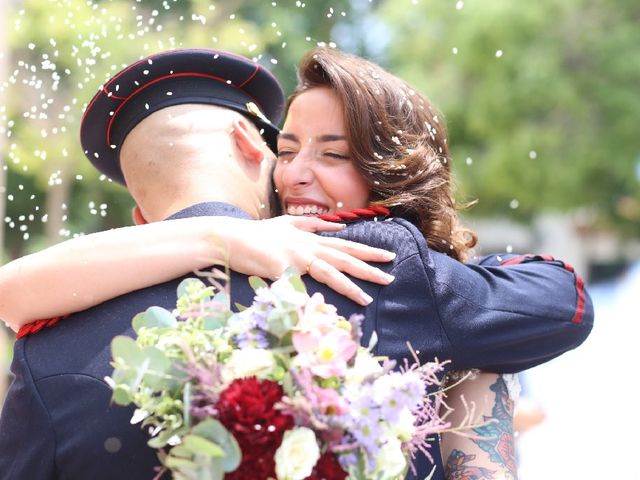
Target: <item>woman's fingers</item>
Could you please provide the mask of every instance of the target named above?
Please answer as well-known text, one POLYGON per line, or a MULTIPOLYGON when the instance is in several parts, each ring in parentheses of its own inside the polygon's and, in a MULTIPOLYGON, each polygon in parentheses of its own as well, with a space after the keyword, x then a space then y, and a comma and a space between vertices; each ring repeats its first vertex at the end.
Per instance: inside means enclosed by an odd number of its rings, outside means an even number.
POLYGON ((318 244, 335 249, 351 256, 367 262, 388 262, 393 260, 397 256, 394 252, 351 241, 333 237, 324 237, 318 236, 318 244))
POLYGON ((320 232, 322 231, 329 232, 342 231, 347 225, 342 223, 329 222, 316 217, 295 216, 291 215, 285 215, 277 218, 279 221, 287 223, 303 231, 310 232, 320 232))
POLYGON ((336 269, 330 264, 320 258, 316 258, 309 265, 307 273, 317 281, 326 285, 338 293, 363 306, 367 305, 374 300, 363 290, 345 275, 336 269))
POLYGON ((387 285, 393 281, 395 277, 380 269, 369 264, 364 261, 335 249, 325 247, 317 252, 317 257, 333 267, 334 269, 359 279, 383 285, 387 285))

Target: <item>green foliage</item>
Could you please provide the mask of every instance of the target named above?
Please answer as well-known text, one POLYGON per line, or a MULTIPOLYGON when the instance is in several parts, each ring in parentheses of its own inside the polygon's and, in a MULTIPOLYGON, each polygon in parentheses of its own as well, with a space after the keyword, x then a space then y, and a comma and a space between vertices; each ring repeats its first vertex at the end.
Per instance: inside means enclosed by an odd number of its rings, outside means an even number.
POLYGON ((11 258, 76 233, 96 231, 128 224, 132 202, 122 188, 101 177, 84 157, 78 141, 78 126, 87 102, 109 76, 140 57, 171 48, 195 46, 228 49, 253 58, 272 69, 289 92, 296 83, 295 66, 305 51, 321 42, 371 57, 425 92, 444 113, 448 121, 456 171, 462 198, 480 199, 472 214, 507 215, 524 221, 540 210, 587 208, 602 223, 630 233, 640 233, 640 139, 636 133, 640 118, 640 49, 639 11, 636 1, 620 0, 613 9, 608 0, 543 0, 525 3, 506 0, 467 0, 463 2, 431 0, 300 2, 119 0, 105 1, 66 0, 62 1, 25 0, 9 7, 8 79, 0 79, 5 104, 0 112, 0 134, 7 136, 5 161, 8 166, 6 250, 11 258))
POLYGON ((640 141, 633 126, 640 122, 640 97, 636 94, 640 80, 640 52, 635 46, 640 40, 637 24, 640 12, 635 2, 618 2, 615 9, 605 0, 538 1, 524 4, 507 0, 467 0, 462 9, 456 9, 456 2, 423 1, 409 9, 400 2, 385 1, 378 12, 389 28, 392 38, 388 46, 388 65, 391 70, 410 81, 429 96, 445 113, 448 120, 455 169, 465 196, 479 199, 476 214, 506 215, 525 220, 544 208, 562 210, 586 207, 597 214, 602 222, 640 234, 640 180, 636 171, 640 158, 640 141))
POLYGON ((192 426, 190 413, 191 405, 191 387, 187 365, 203 352, 210 352, 212 348, 223 359, 230 349, 228 339, 219 336, 220 327, 210 328, 210 315, 205 313, 198 315, 198 311, 225 310, 224 321, 231 316, 226 295, 213 296, 214 290, 195 278, 181 282, 178 291, 178 307, 174 314, 187 316, 186 320, 178 322, 175 315, 163 308, 153 307, 135 317, 132 323, 138 336, 136 340, 121 335, 112 341, 112 352, 114 371, 111 381, 114 402, 121 405, 133 403, 138 406, 137 414, 142 421, 142 426, 153 426, 155 434, 149 442, 150 446, 158 449, 174 444, 174 439, 180 438, 180 444, 170 449, 162 462, 172 470, 175 478, 189 479, 208 478, 222 478, 223 473, 237 469, 241 456, 240 449, 234 438, 217 420, 209 419, 192 426))

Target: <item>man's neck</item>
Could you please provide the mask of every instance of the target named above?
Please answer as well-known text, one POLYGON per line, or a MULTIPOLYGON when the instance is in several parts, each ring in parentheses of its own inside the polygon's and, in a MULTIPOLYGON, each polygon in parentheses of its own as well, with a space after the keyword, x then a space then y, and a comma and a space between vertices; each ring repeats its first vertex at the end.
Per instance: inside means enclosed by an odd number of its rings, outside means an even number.
POLYGON ((165 219, 180 211, 197 204, 209 202, 217 202, 229 204, 242 210, 248 214, 251 218, 256 219, 267 218, 269 215, 268 206, 261 204, 255 195, 249 195, 244 192, 231 189, 225 185, 221 185, 211 182, 206 188, 193 188, 186 194, 160 204, 156 203, 153 208, 144 210, 148 221, 157 221, 165 219))

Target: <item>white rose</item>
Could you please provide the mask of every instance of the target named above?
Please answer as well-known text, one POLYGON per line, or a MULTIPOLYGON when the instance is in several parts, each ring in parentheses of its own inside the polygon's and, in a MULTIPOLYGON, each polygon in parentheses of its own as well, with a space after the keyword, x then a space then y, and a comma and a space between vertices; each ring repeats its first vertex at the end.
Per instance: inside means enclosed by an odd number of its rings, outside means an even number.
POLYGON ((401 449, 401 442, 396 438, 391 437, 380 449, 376 458, 376 472, 381 476, 375 478, 393 479, 405 473, 407 466, 407 460, 401 449))
POLYGON ((363 383, 364 379, 370 376, 379 376, 383 371, 381 364, 365 349, 359 346, 355 359, 353 367, 348 369, 345 380, 347 384, 360 385, 363 383))
POLYGON ((221 373, 223 381, 230 382, 235 379, 253 376, 260 378, 265 378, 274 372, 276 366, 276 362, 272 352, 264 349, 250 348, 245 348, 240 350, 234 350, 230 357, 224 365, 221 373))
POLYGON ((302 480, 310 475, 320 456, 320 452, 314 432, 310 429, 305 427, 299 427, 285 432, 283 440, 275 455, 276 475, 278 480, 302 480))

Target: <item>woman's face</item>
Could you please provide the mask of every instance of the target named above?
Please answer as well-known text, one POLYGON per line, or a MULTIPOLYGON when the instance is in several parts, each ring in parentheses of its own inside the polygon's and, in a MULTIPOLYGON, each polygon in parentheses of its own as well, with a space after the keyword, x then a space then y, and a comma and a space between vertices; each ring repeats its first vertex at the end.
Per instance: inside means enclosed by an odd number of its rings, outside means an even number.
POLYGON ((341 101, 331 89, 318 86, 299 95, 291 104, 281 133, 278 140, 278 159, 274 173, 274 181, 285 213, 292 215, 317 215, 339 211, 347 211, 357 208, 365 208, 368 204, 370 190, 364 179, 351 161, 341 101))

